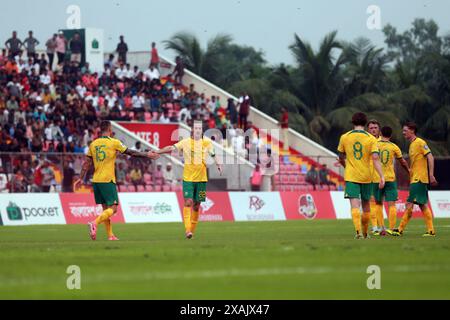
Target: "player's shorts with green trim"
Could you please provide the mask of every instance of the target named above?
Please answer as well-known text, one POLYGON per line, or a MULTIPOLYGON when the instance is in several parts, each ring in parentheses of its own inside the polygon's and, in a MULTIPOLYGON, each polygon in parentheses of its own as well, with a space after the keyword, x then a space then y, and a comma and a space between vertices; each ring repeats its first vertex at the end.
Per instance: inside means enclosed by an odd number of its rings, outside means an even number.
POLYGON ((93 188, 96 204, 103 204, 109 206, 111 206, 119 203, 117 188, 115 183, 109 182, 111 183, 93 183, 93 188))
POLYGON ((199 202, 198 203, 207 201, 206 200, 206 187, 207 183, 205 182, 193 182, 183 181, 183 194, 185 199, 191 199, 195 202, 199 202))
POLYGON ((351 182, 346 181, 345 188, 345 198, 348 199, 352 199, 359 198, 364 201, 369 201, 372 195, 372 188, 371 183, 365 183, 367 184, 351 182))
POLYGON ((379 187, 379 183, 372 183, 372 193, 376 201, 379 202, 386 201, 390 202, 391 201, 397 201, 398 199, 398 192, 397 183, 398 182, 395 181, 391 182, 385 182, 385 184, 384 188, 380 190, 379 187))
POLYGON ((407 201, 407 202, 416 204, 421 205, 426 205, 428 202, 428 185, 424 183, 419 182, 417 183, 412 183, 409 188, 409 195, 407 201))

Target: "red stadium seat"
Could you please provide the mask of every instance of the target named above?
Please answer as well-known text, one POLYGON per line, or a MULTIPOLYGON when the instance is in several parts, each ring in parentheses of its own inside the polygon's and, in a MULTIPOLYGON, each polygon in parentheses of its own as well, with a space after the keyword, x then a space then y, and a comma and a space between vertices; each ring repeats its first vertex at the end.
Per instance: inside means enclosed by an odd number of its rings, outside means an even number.
POLYGON ((145 192, 145 187, 142 185, 138 185, 137 188, 137 192, 145 192))
POLYGON ((123 185, 119 185, 119 192, 127 192, 128 191, 127 186, 123 185))
POLYGON ((155 185, 154 187, 154 191, 157 192, 161 192, 162 189, 160 185, 155 185))
POLYGON ((136 189, 134 185, 128 185, 127 190, 127 191, 132 193, 136 192, 136 189))
POLYGON ((171 186, 169 185, 164 185, 163 188, 163 192, 170 192, 171 190, 171 186))
POLYGON ((146 185, 145 188, 146 192, 153 192, 154 190, 153 186, 149 185, 146 185))
POLYGON ((145 122, 150 122, 152 121, 152 117, 151 113, 147 112, 145 112, 145 122))
POLYGON ((282 175, 281 178, 281 183, 285 185, 289 183, 289 175, 282 175))
POLYGON ((295 175, 291 175, 293 174, 289 175, 289 180, 288 180, 290 184, 295 184, 297 181, 297 176, 295 175))
POLYGON ((146 185, 148 185, 152 184, 152 176, 150 174, 146 173, 144 175, 144 181, 146 185))

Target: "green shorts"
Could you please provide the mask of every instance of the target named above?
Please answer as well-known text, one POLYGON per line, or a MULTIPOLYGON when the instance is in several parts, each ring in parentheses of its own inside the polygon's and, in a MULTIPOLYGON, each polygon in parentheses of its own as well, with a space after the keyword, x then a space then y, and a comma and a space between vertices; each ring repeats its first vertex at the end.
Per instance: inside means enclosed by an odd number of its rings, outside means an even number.
POLYGON ((386 182, 384 188, 380 190, 379 187, 379 183, 372 183, 372 190, 375 200, 375 201, 379 202, 386 201, 390 202, 399 200, 398 199, 398 197, 397 182, 395 181, 391 182, 386 182))
POLYGON ((109 183, 93 183, 93 188, 96 204, 101 204, 105 205, 110 206, 117 204, 119 204, 119 202, 116 184, 111 182, 109 183))
POLYGON ((193 201, 198 203, 207 201, 206 200, 206 182, 191 182, 183 181, 183 190, 184 198, 187 199, 192 199, 193 201))
POLYGON ((409 191, 409 195, 407 201, 407 202, 416 204, 421 205, 426 205, 428 202, 428 189, 427 184, 426 184, 420 182, 416 183, 412 183, 410 186, 409 191))
POLYGON ((370 200, 372 193, 372 187, 371 183, 363 184, 362 183, 346 182, 345 187, 345 197, 346 199, 350 199, 359 198, 364 201, 370 201, 370 200))

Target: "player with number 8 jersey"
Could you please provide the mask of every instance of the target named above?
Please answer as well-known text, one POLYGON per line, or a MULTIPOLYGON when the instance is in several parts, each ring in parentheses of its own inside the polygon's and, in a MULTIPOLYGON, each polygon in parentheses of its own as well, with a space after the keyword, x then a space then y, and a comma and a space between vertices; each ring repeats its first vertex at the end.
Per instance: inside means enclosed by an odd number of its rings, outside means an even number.
POLYGON ((372 174, 370 168, 370 161, 372 158, 375 168, 380 176, 379 188, 384 188, 384 177, 379 160, 379 152, 376 138, 364 130, 367 120, 367 116, 362 113, 356 113, 352 119, 354 129, 341 136, 338 148, 339 156, 339 161, 345 168, 345 172, 344 177, 346 182, 345 193, 345 198, 350 199, 352 210, 352 216, 356 232, 356 238, 368 238, 368 228, 370 212, 370 207, 369 202, 372 194, 371 190, 372 174), (361 217, 360 209, 361 203, 363 208, 363 213, 361 217), (362 235, 361 232, 361 225, 362 227, 362 235))

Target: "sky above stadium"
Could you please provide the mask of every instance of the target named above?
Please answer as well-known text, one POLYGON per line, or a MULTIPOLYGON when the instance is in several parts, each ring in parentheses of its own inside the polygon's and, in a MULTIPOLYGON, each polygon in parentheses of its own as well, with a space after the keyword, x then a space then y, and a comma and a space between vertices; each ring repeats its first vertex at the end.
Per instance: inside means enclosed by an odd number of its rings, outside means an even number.
POLYGON ((293 57, 288 47, 293 41, 294 32, 317 47, 325 34, 333 30, 338 30, 338 38, 349 42, 361 36, 371 39, 373 43, 379 46, 384 46, 384 37, 382 31, 368 28, 366 21, 374 15, 366 12, 369 6, 376 5, 379 9, 381 27, 389 23, 395 26, 400 31, 409 28, 414 18, 419 17, 428 19, 433 18, 440 27, 440 35, 450 33, 450 20, 448 16, 450 9, 450 0, 310 0, 306 1, 296 0, 229 0, 173 0, 169 1, 139 0, 15 0, 2 3, 0 15, 0 40, 3 45, 13 29, 17 30, 21 39, 25 37, 28 30, 35 30, 35 35, 41 42, 40 49, 48 37, 58 29, 65 28, 69 15, 65 12, 70 5, 77 5, 81 10, 81 28, 90 27, 104 29, 107 51, 115 49, 120 34, 124 34, 131 51, 149 50, 150 42, 155 41, 161 53, 172 59, 174 54, 164 50, 162 41, 167 39, 177 31, 190 31, 197 35, 204 47, 210 38, 218 33, 227 33, 232 35, 236 43, 249 45, 263 50, 269 63, 293 63, 293 57))

